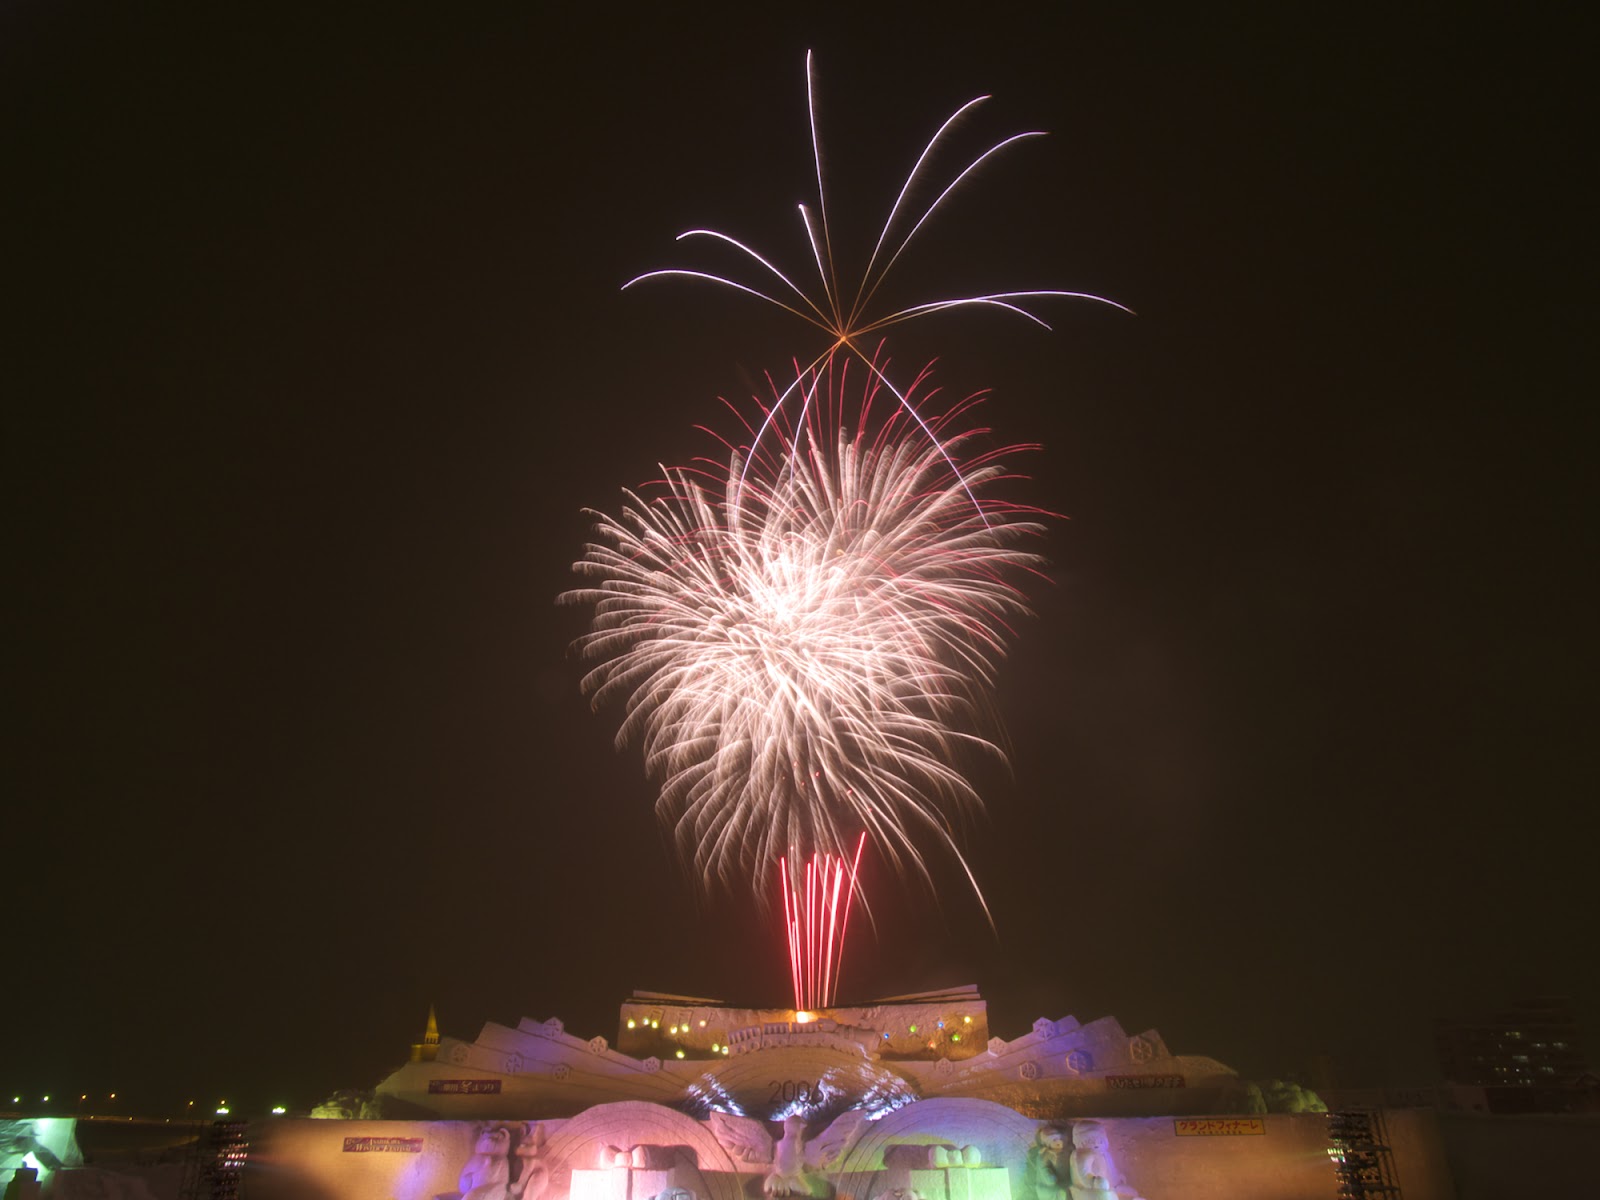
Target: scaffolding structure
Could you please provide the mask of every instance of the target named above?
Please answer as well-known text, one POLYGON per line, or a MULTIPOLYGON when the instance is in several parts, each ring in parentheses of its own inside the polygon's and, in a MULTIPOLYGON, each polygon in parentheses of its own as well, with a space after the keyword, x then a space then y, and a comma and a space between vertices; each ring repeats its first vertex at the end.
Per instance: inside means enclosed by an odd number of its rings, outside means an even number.
POLYGON ((182 1200, 236 1200, 239 1194, 240 1176, 248 1154, 247 1125, 244 1121, 219 1121, 202 1124, 198 1129, 191 1153, 186 1165, 181 1193, 182 1200))
POLYGON ((1329 1157, 1333 1160, 1338 1184, 1337 1194, 1344 1200, 1400 1200, 1402 1194, 1382 1116, 1379 1111, 1362 1109, 1329 1113, 1329 1157))

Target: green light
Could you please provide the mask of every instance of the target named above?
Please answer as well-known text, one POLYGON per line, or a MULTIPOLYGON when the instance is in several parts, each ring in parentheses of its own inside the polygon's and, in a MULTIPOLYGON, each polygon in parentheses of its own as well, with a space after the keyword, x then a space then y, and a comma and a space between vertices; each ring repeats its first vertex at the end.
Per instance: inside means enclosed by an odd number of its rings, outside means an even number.
POLYGON ((959 1034, 952 1033, 950 1036, 950 1040, 953 1042, 959 1042, 961 1039, 959 1034))
POLYGON ((918 1031, 918 1026, 914 1024, 909 1026, 909 1032, 912 1034, 916 1034, 918 1031))

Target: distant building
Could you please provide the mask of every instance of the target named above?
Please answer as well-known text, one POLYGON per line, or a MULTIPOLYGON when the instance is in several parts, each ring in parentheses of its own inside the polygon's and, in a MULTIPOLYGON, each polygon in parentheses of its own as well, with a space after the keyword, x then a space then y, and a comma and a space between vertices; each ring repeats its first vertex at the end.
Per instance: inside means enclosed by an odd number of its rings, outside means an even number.
POLYGON ((1589 1107, 1593 1099, 1592 1075, 1586 1059, 1583 1040, 1570 999, 1543 997, 1516 1003, 1481 1020, 1435 1020, 1435 1036, 1441 1074, 1452 1083, 1484 1088, 1491 1112, 1567 1111, 1589 1107))
POLYGON ((434 1006, 430 1004, 422 1042, 411 1044, 410 1062, 417 1063, 435 1061, 440 1041, 434 1006))

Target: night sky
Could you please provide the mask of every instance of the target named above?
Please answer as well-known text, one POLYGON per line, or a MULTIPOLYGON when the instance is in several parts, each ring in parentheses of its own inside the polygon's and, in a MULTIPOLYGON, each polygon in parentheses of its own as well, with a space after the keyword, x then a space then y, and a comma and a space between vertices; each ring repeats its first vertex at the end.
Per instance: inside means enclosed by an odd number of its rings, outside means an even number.
POLYGON ((869 241, 925 138, 964 99, 994 94, 961 147, 1033 127, 1052 132, 998 160, 920 239, 900 281, 906 302, 970 288, 1062 287, 1110 294, 1139 313, 1052 304, 1053 333, 988 312, 924 321, 889 346, 908 369, 934 357, 947 395, 993 389, 986 415, 1006 441, 1037 441, 1031 497, 1068 517, 1050 529, 1051 578, 999 684, 1015 769, 979 776, 991 815, 970 843, 999 933, 952 878, 931 894, 876 877, 877 930, 854 933, 845 992, 864 997, 975 981, 1002 1037, 1042 1016, 1115 1017, 1257 1077, 1305 1076, 1321 1054, 1344 1085, 1432 1082, 1431 1019, 1547 992, 1573 996, 1591 1037, 1599 1036, 1592 727, 1593 195, 1578 182, 1592 132, 1579 33, 1528 15, 1399 17, 1389 10, 980 4, 958 20, 932 10, 659 6, 547 17, 538 5, 385 7, 34 3, 0 9, 8 564, 4 1096, 118 1091, 128 1111, 166 1114, 190 1098, 307 1107, 338 1086, 370 1086, 403 1058, 433 1001, 445 1034, 559 1014, 573 1033, 614 1035, 616 1003, 635 987, 781 1005, 788 981, 773 922, 695 892, 654 819, 638 757, 613 750, 615 715, 591 713, 568 647, 584 618, 554 603, 587 536, 582 511, 708 447, 693 428, 818 344, 797 322, 703 286, 618 287, 651 267, 711 264, 671 239, 698 224, 743 235, 799 274, 808 262, 794 203, 813 198, 802 55, 816 49, 833 216, 847 247, 869 241))

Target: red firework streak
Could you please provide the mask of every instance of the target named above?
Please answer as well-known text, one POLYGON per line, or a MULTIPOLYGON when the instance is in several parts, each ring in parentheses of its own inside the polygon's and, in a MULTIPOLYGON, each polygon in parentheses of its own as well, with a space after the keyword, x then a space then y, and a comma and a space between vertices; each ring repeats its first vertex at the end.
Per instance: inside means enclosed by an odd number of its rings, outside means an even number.
POLYGON ((862 832, 852 862, 830 853, 815 854, 804 867, 804 874, 791 876, 786 857, 779 860, 793 991, 797 1011, 831 1008, 837 991, 846 930, 866 834, 862 832))

